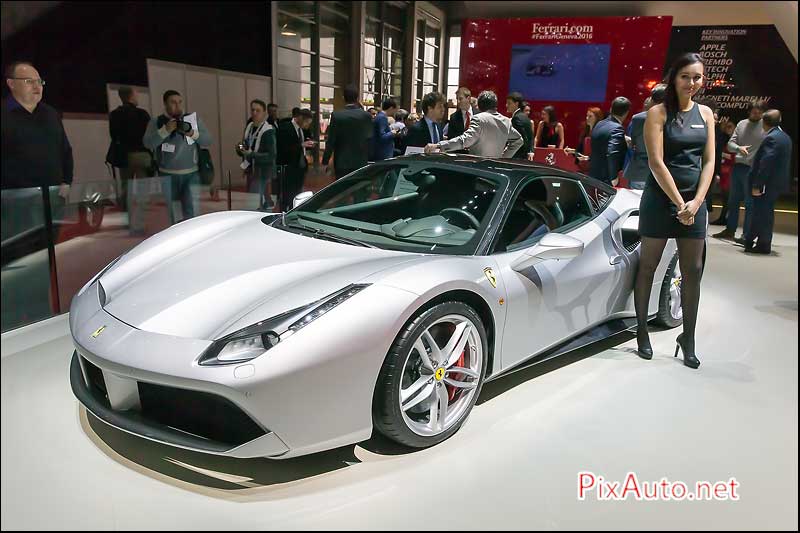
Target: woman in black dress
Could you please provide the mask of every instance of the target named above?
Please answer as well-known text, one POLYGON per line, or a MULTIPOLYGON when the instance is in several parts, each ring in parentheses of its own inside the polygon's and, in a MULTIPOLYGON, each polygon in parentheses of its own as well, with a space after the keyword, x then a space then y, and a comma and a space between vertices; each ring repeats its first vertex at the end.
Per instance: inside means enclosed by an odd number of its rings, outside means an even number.
POLYGON ((541 115, 541 120, 536 128, 535 141, 534 147, 547 147, 552 146, 559 149, 563 149, 565 134, 563 125, 558 121, 555 108, 549 105, 543 108, 541 115))
POLYGON ((660 261, 668 239, 676 238, 681 274, 681 303, 683 314, 683 332, 677 339, 676 356, 679 347, 683 353, 684 365, 697 369, 700 363, 695 354, 695 334, 708 215, 704 201, 713 177, 715 158, 714 119, 710 109, 693 101, 693 97, 702 86, 704 77, 704 62, 699 54, 689 53, 678 58, 669 71, 664 103, 653 106, 648 112, 644 129, 645 140, 651 172, 646 181, 640 207, 641 254, 634 292, 634 298, 637 316, 637 341, 640 358, 651 359, 653 354, 647 330, 648 304, 655 271, 660 261))

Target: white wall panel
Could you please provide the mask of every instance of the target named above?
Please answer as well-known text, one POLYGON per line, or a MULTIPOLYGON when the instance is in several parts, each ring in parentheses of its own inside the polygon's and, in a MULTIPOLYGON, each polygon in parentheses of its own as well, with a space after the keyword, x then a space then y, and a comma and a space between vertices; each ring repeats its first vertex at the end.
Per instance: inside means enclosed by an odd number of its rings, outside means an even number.
POLYGON ((241 159, 235 154, 235 146, 242 138, 244 128, 247 118, 246 79, 241 76, 225 74, 220 74, 218 78, 219 82, 220 108, 220 135, 222 170, 223 183, 226 183, 228 170, 231 175, 231 183, 235 186, 244 184, 240 167, 241 159))
POLYGON ((66 134, 72 147, 74 163, 74 183, 81 183, 97 181, 110 181, 110 175, 105 163, 105 156, 110 143, 109 128, 108 120, 100 118, 102 114, 95 119, 83 118, 69 118, 68 113, 64 118, 63 123, 66 134))
POLYGON ((268 104, 271 102, 271 83, 269 78, 247 78, 246 81, 247 103, 248 103, 255 99, 259 99, 268 104))
POLYGON ((220 151, 219 105, 217 75, 215 70, 209 69, 198 69, 191 67, 186 68, 186 91, 185 112, 196 112, 207 128, 212 138, 212 144, 208 147, 215 169, 215 184, 219 184, 220 164, 221 160, 220 151))
POLYGON ((163 94, 168 90, 176 90, 184 96, 186 92, 185 75, 185 65, 181 64, 151 59, 147 59, 148 83, 151 96, 150 109, 151 116, 157 116, 163 113, 163 94))

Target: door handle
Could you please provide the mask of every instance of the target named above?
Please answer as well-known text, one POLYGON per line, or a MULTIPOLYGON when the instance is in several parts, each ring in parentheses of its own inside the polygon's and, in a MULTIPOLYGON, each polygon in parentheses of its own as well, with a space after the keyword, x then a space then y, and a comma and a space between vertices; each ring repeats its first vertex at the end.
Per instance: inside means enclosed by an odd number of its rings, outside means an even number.
POLYGON ((621 255, 615 255, 610 258, 610 263, 611 265, 615 265, 621 263, 623 258, 622 257, 621 255))

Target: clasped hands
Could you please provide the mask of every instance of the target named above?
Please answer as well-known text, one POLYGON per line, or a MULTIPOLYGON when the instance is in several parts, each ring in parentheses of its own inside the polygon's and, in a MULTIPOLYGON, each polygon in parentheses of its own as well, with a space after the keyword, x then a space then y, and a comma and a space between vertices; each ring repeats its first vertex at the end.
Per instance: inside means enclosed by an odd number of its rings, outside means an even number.
POLYGON ((688 226, 693 224, 695 220, 695 216, 700 207, 702 202, 696 199, 690 201, 682 204, 678 208, 677 219, 683 224, 688 226))

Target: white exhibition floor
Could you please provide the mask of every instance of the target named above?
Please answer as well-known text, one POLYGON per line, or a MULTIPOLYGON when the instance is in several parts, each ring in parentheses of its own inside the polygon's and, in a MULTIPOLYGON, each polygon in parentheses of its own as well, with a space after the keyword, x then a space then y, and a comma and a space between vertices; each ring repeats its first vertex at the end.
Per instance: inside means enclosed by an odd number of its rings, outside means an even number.
POLYGON ((56 332, 41 344, 13 352, 44 337, 41 328, 21 336, 4 334, 2 364, 2 529, 497 529, 798 529, 798 236, 776 235, 773 256, 747 256, 739 246, 711 239, 698 330, 699 371, 691 370, 672 357, 677 330, 653 332, 654 360, 644 362, 633 353, 635 339, 629 332, 488 384, 466 425, 452 438, 429 450, 409 452, 378 439, 320 454, 286 461, 226 459, 178 450, 130 436, 89 418, 71 393, 67 372, 72 350, 64 319, 55 319, 56 332), (600 501, 593 492, 582 502, 576 497, 579 471, 590 471, 610 481, 623 481, 627 472, 635 472, 640 481, 682 481, 693 487, 697 480, 738 482, 739 501, 600 501))

